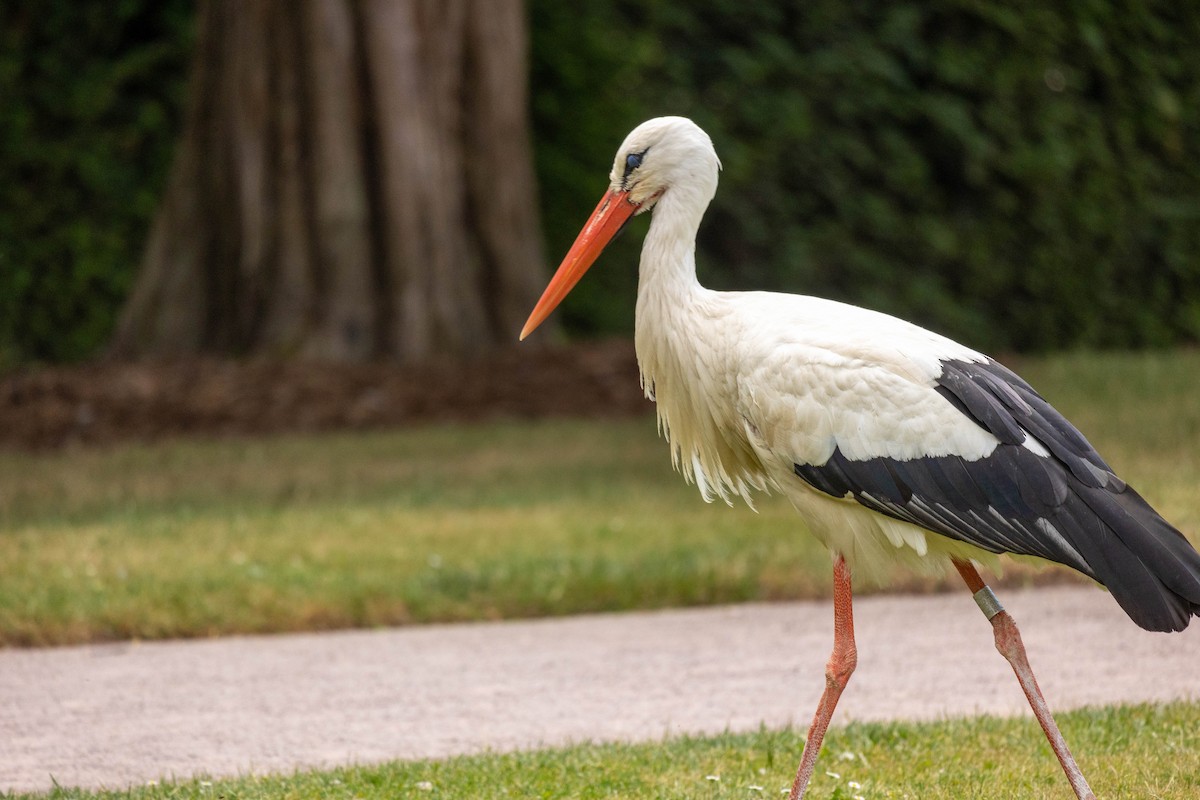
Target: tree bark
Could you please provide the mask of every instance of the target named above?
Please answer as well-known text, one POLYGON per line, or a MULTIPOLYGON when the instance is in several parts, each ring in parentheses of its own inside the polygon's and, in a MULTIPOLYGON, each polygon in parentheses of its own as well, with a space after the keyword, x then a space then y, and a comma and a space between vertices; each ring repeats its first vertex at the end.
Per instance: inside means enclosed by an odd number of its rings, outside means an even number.
POLYGON ((412 360, 440 354, 471 354, 515 337, 544 280, 527 114, 527 38, 522 0, 206 0, 200 4, 200 26, 183 137, 144 253, 142 267, 112 344, 116 356, 195 354, 299 356, 345 361, 390 357, 412 360))

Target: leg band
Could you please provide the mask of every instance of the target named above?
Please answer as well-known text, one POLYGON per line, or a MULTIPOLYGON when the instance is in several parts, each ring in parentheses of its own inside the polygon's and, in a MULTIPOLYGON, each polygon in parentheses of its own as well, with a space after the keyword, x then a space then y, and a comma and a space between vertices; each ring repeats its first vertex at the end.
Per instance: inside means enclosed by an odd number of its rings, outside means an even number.
POLYGON ((978 606, 988 620, 990 620, 1004 610, 1001 604, 991 588, 985 585, 982 589, 974 593, 973 597, 978 606))

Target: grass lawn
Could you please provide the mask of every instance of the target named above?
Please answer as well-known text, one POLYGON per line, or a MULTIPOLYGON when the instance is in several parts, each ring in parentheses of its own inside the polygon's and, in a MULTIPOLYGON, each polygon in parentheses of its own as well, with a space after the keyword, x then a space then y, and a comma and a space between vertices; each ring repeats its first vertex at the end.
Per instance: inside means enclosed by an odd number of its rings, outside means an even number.
MULTIPOLYGON (((459 800, 463 798, 692 798, 702 800, 747 800, 782 797, 793 777, 804 739, 799 731, 763 731, 706 738, 679 738, 651 744, 590 745, 504 755, 487 755, 300 773, 291 776, 201 780, 136 788, 126 792, 53 791, 51 798, 194 798, 198 800, 271 798, 353 800, 408 798, 459 800)), ((1027 800, 1071 797, 1070 789, 1033 718, 1002 719, 979 717, 926 724, 855 724, 831 729, 808 795, 812 800, 1005 798, 1027 800)), ((1078 711, 1059 715, 1060 722, 1096 795, 1107 798, 1194 798, 1200 795, 1200 704, 1175 703, 1163 706, 1141 706, 1078 711)))
MULTIPOLYGON (((158 638, 511 617, 764 599, 827 597, 830 561, 779 498, 763 498, 758 511, 706 504, 670 470, 668 453, 649 418, 622 422, 556 421, 239 441, 183 442, 35 455, 0 452, 0 645, 56 644, 122 638, 158 638)), ((1119 472, 1195 540, 1200 528, 1200 351, 1174 351, 1139 355, 1076 355, 1024 360, 1016 366, 1088 435, 1119 472)), ((920 587, 911 577, 897 575, 899 586, 920 587)), ((1017 580, 1031 579, 1029 571, 1013 568, 1017 580)))

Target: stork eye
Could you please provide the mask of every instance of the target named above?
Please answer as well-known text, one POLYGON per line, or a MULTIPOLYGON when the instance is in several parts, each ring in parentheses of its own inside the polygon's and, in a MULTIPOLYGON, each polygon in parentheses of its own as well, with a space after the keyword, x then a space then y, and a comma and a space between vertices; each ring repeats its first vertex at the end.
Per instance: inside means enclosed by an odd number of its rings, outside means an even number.
POLYGON ((629 154, 626 159, 626 165, 623 176, 624 178, 628 178, 632 171, 636 169, 642 165, 643 158, 647 150, 643 150, 642 152, 629 154))

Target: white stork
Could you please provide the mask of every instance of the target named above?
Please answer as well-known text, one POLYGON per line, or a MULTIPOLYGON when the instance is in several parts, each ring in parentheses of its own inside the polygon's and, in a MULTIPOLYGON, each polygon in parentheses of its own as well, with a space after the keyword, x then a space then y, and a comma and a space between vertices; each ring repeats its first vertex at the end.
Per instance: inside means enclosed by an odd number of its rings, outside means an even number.
POLYGON ((709 499, 750 498, 755 490, 775 490, 786 496, 834 558, 834 648, 826 670, 826 687, 810 729, 790 797, 803 797, 835 705, 856 664, 850 576, 878 581, 895 561, 926 572, 954 564, 994 627, 996 646, 1010 663, 1078 798, 1094 797, 1063 739, 1030 670, 1017 628, 973 566, 1003 553, 1041 558, 1068 565, 1104 585, 1135 623, 1151 631, 1181 631, 1200 610, 1200 553, 1113 472, 1081 434, 1020 377, 979 352, 899 319, 857 307, 812 297, 762 292, 715 292, 697 283, 694 254, 695 234, 716 188, 720 163, 708 135, 684 117, 664 117, 645 122, 630 133, 617 153, 606 193, 562 263, 520 334, 523 339, 551 313, 621 228, 636 214, 654 209, 641 257, 636 312, 636 349, 644 391, 655 402, 662 432, 670 444, 674 464, 709 499))

